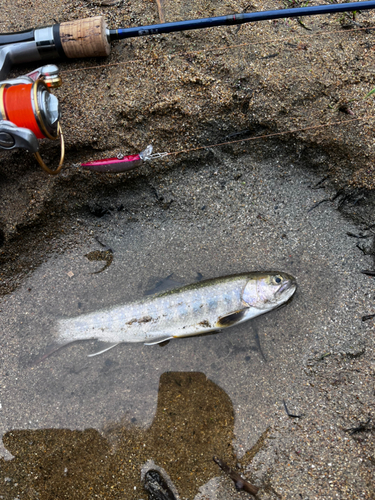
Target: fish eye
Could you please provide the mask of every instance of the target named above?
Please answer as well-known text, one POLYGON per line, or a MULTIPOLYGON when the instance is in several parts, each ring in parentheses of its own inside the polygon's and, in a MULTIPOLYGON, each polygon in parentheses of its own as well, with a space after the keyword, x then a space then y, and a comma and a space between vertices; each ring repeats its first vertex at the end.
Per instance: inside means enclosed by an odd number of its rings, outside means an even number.
POLYGON ((280 284, 282 281, 282 277, 280 276, 275 276, 273 279, 276 284, 280 284))

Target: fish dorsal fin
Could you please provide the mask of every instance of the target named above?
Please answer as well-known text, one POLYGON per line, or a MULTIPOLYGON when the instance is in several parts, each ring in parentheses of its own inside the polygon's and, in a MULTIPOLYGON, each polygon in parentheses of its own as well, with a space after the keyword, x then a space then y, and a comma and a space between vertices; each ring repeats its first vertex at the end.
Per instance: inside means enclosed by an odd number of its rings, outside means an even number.
POLYGON ((224 328, 229 327, 241 322, 241 321, 244 317, 247 310, 247 308, 243 308, 245 309, 238 310, 227 315, 219 318, 216 324, 216 326, 220 328, 224 328))

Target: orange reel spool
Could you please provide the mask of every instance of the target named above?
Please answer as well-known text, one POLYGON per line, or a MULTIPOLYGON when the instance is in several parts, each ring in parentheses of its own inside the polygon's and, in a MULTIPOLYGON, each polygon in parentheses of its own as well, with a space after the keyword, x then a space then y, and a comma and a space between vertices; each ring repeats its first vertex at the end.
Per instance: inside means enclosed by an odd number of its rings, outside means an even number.
POLYGON ((20 127, 24 127, 31 130, 39 140, 45 137, 41 132, 36 120, 32 104, 32 88, 34 84, 20 84, 18 85, 14 85, 4 89, 4 106, 8 120, 20 127))
POLYGON ((43 104, 41 101, 49 91, 44 82, 38 80, 33 83, 12 85, 3 84, 0 89, 0 104, 2 116, 19 127, 23 127, 32 131, 38 139, 48 138, 51 139, 56 139, 58 135, 56 129, 56 134, 54 134, 55 130, 47 129, 46 121, 43 115, 43 104))
MULTIPOLYGON (((60 162, 56 170, 51 170, 43 161, 38 151, 34 152, 35 157, 42 168, 48 173, 52 175, 59 173, 63 165, 65 150, 63 136, 59 122, 60 112, 58 102, 55 96, 51 94, 48 87, 44 81, 37 79, 36 81, 28 83, 4 83, 0 85, 0 120, 7 120, 20 129, 27 129, 33 133, 37 139, 45 139, 43 138, 55 139, 60 138, 61 150, 60 162)), ((10 131, 7 135, 11 135, 10 131)))

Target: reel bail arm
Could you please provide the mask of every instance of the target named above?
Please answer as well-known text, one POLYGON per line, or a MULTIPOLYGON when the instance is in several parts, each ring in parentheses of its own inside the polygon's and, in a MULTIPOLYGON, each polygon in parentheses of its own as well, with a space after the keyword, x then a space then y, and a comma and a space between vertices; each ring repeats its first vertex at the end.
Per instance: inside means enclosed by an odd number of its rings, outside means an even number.
POLYGON ((29 74, 12 79, 0 81, 0 148, 7 150, 22 148, 34 153, 38 162, 47 173, 56 174, 61 170, 64 158, 64 141, 60 124, 60 109, 57 97, 50 93, 50 88, 61 85, 61 80, 58 75, 58 68, 52 64, 38 68, 29 74), (59 138, 61 145, 61 155, 59 164, 56 170, 52 170, 45 165, 39 153, 39 140, 44 138, 55 139, 59 138))

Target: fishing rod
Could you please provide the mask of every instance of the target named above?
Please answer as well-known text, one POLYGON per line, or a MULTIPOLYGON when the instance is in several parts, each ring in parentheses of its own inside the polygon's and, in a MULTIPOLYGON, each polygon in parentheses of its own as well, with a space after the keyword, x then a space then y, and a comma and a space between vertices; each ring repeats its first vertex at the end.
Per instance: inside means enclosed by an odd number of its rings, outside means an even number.
MULTIPOLYGON (((110 42, 127 38, 222 26, 239 25, 245 23, 276 19, 375 9, 375 0, 347 3, 238 14, 120 29, 108 29, 105 20, 102 16, 71 21, 44 27, 12 33, 0 34, 0 148, 6 150, 22 148, 34 153, 38 162, 48 174, 57 174, 61 169, 64 158, 64 141, 60 124, 60 107, 57 99, 49 90, 62 84, 56 66, 47 64, 26 75, 16 78, 5 80, 12 65, 34 61, 46 61, 51 59, 108 56, 110 52, 110 42), (43 161, 39 153, 39 138, 60 139, 61 153, 59 165, 55 170, 51 170, 43 161)), ((152 154, 152 147, 147 148, 137 155, 107 159, 82 165, 92 170, 105 171, 122 171, 130 169, 147 160, 157 156, 152 154)))
POLYGON ((133 37, 146 36, 222 26, 240 25, 245 23, 304 16, 319 15, 375 9, 375 0, 347 3, 295 8, 249 13, 241 13, 222 16, 127 28, 108 29, 105 20, 102 16, 71 21, 40 28, 30 29, 20 32, 0 34, 0 79, 5 78, 9 72, 12 65, 39 60, 104 56, 108 56, 110 52, 110 42, 133 37))

